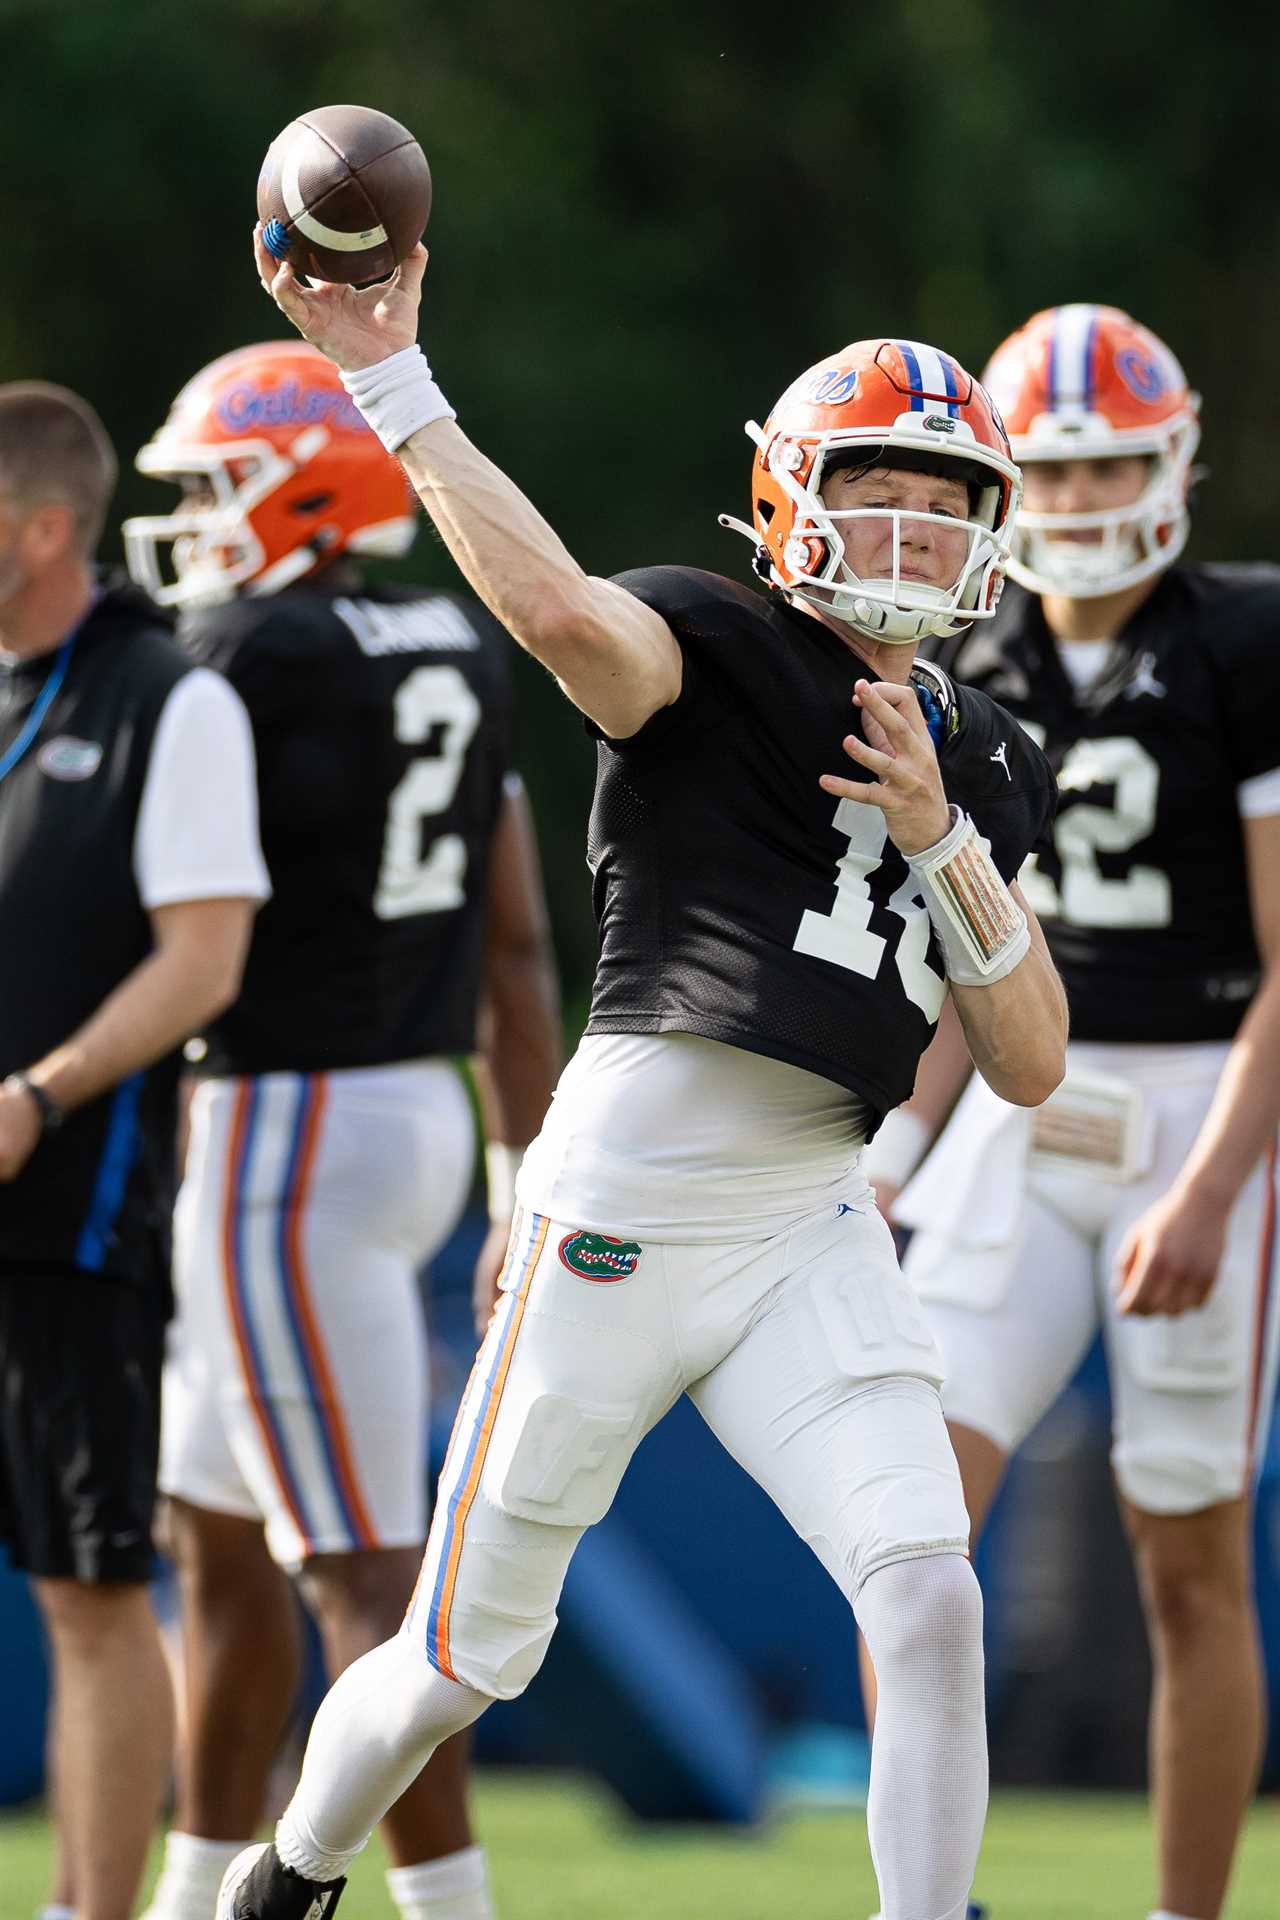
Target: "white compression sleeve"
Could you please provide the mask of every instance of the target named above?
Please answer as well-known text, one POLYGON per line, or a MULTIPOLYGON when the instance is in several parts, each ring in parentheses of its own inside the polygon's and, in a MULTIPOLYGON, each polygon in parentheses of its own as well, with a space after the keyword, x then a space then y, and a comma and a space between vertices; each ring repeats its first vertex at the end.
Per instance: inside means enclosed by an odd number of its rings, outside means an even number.
POLYGON ((895 1562, 870 1574, 854 1605, 876 1674, 877 1702, 867 1814, 870 1846, 880 1888, 882 1920, 964 1920, 986 1813, 988 1782, 983 1666, 981 1593, 971 1566, 960 1554, 941 1554, 895 1562))
POLYGON ((308 1742, 299 1786, 276 1831, 276 1849, 282 1861, 309 1880, 325 1882, 341 1877, 375 1826, 444 1740, 474 1722, 491 1702, 489 1697, 446 1678, 432 1667, 423 1648, 403 1632, 353 1663, 337 1680, 319 1707, 308 1742))

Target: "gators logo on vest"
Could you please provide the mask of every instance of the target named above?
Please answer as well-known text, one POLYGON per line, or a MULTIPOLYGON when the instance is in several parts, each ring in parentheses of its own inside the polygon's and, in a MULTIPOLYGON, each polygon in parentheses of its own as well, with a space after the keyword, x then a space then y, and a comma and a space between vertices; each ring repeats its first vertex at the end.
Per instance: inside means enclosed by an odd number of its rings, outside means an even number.
POLYGON ((616 1282, 631 1276, 636 1269, 642 1253, 641 1244, 586 1230, 579 1230, 565 1236, 560 1242, 558 1252, 561 1263, 571 1272, 579 1277, 595 1282, 616 1282))

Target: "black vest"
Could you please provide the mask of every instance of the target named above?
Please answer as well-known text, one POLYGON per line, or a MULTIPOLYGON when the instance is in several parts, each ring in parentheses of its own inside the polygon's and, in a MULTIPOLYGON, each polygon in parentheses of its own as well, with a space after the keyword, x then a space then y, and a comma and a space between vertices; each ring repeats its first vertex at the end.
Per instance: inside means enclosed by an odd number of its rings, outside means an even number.
MULTIPOLYGON (((944 963, 921 896, 876 809, 833 800, 817 783, 823 772, 865 778, 840 745, 861 723, 851 698, 856 679, 877 677, 830 628, 786 604, 689 568, 657 568, 622 575, 617 582, 664 616, 680 642, 685 667, 681 695, 628 741, 601 741, 589 847, 601 948, 587 1032, 691 1032, 791 1063, 852 1090, 878 1117, 908 1097, 944 995, 944 963)), ((1053 816, 1053 779, 1045 758, 1010 717, 983 695, 946 687, 949 705, 940 761, 946 795, 973 815, 1008 880, 1053 816)))
MULTIPOLYGON (((69 1037, 149 953, 154 943, 133 870, 134 834, 156 726, 170 691, 190 669, 156 609, 135 588, 112 580, 76 636, 63 682, 28 749, 0 784, 0 1075, 28 1066, 69 1037)), ((68 1115, 62 1129, 44 1136, 16 1180, 0 1186, 0 1266, 70 1265, 150 1282, 166 1273, 173 1194, 177 1063, 171 1059, 147 1069, 68 1115)), ((54 666, 55 654, 0 669, 0 757, 16 742, 54 666)))

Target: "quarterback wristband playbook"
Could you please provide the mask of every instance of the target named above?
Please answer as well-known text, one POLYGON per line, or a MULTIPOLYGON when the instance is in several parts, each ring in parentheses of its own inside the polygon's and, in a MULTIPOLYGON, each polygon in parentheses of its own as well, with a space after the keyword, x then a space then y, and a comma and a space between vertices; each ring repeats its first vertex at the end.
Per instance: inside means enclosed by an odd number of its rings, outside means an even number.
POLYGON ((968 815, 952 805, 952 827, 939 843, 909 858, 910 869, 922 887, 928 912, 942 944, 948 978, 957 985, 987 986, 1007 975, 1029 951, 1030 936, 1026 918, 991 858, 990 847, 968 815))
POLYGON ((456 414, 436 384, 421 348, 417 344, 399 351, 369 367, 341 373, 342 384, 371 429, 377 434, 387 451, 395 454, 416 431, 442 418, 456 419, 456 414))

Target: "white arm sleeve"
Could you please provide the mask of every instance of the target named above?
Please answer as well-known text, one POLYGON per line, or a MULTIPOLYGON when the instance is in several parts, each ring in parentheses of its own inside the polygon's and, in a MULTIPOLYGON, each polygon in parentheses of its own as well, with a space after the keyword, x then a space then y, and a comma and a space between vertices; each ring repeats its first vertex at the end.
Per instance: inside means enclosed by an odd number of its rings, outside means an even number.
POLYGON ((220 675, 202 667, 187 674, 170 692, 156 727, 134 838, 133 866, 141 900, 147 909, 192 900, 237 897, 265 900, 272 891, 259 841, 255 758, 251 726, 241 698, 220 675))
POLYGON ((1280 768, 1245 780, 1237 789, 1239 811, 1241 818, 1262 818, 1280 812, 1280 768))

